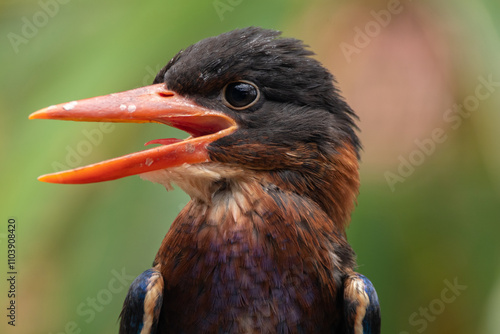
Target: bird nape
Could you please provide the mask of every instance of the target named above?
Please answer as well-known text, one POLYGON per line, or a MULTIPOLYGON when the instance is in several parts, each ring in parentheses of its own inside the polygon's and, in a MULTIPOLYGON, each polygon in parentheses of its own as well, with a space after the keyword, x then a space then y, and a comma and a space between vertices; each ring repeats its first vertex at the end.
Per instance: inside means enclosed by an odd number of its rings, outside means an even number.
POLYGON ((120 93, 52 106, 32 114, 29 118, 106 122, 162 123, 185 131, 191 136, 185 139, 157 139, 149 142, 157 147, 80 168, 41 176, 40 181, 72 184, 98 182, 139 174, 145 179, 165 185, 169 190, 174 182, 192 198, 173 222, 160 247, 153 264, 132 283, 121 312, 120 333, 380 333, 380 310, 375 289, 367 278, 355 272, 355 255, 347 241, 345 233, 359 188, 358 161, 359 141, 356 133, 355 114, 339 94, 333 77, 312 55, 299 40, 281 37, 278 31, 249 27, 202 40, 175 55, 158 74, 152 85, 120 93))

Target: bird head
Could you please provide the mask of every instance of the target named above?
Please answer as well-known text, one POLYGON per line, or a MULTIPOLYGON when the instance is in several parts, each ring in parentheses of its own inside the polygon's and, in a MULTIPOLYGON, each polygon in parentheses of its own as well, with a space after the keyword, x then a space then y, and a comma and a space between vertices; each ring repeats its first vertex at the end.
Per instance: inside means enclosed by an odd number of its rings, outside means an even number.
POLYGON ((157 75, 152 85, 124 92, 51 106, 31 114, 30 119, 49 119, 108 122, 161 123, 186 131, 190 136, 185 139, 159 139, 148 142, 160 146, 76 169, 41 176, 40 180, 45 182, 78 184, 105 181, 138 174, 145 178, 168 186, 173 181, 195 198, 208 201, 216 190, 231 185, 231 180, 264 179, 266 184, 310 197, 337 221, 347 221, 359 187, 358 166, 358 153, 360 146, 356 133, 355 114, 339 94, 333 76, 316 60, 311 57, 313 53, 299 40, 281 37, 278 31, 249 27, 202 40, 175 55, 157 75))

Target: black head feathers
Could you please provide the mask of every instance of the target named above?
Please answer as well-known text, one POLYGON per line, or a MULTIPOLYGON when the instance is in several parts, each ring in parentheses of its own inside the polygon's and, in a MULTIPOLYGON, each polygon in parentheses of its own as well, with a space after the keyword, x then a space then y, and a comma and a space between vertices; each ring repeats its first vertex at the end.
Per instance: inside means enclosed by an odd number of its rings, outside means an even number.
MULTIPOLYGON (((301 40, 280 37, 281 32, 254 27, 250 27, 228 32, 215 37, 210 37, 188 47, 174 56, 158 74, 154 83, 165 82, 168 88, 195 101, 201 105, 230 113, 235 118, 240 120, 242 128, 266 129, 266 123, 274 126, 268 130, 276 134, 284 132, 288 133, 287 142, 300 135, 299 141, 322 140, 327 145, 318 145, 327 150, 348 140, 357 151, 360 146, 356 133, 355 114, 340 95, 335 85, 335 80, 331 73, 316 60, 311 57, 314 53, 306 48, 301 40), (226 84, 239 80, 245 80, 253 83, 261 90, 261 100, 245 112, 235 113, 223 105, 221 93, 226 84)), ((282 140, 274 136, 274 141, 282 140)))

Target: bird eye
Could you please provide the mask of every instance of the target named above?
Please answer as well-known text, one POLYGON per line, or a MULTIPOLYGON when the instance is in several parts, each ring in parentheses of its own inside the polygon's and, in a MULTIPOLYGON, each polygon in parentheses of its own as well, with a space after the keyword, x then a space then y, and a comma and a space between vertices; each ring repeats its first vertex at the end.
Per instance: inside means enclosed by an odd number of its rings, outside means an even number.
POLYGON ((260 96, 260 91, 254 83, 248 81, 240 80, 241 81, 232 82, 226 85, 222 91, 222 95, 224 103, 229 107, 236 110, 242 110, 250 107, 255 104, 258 100, 260 96))

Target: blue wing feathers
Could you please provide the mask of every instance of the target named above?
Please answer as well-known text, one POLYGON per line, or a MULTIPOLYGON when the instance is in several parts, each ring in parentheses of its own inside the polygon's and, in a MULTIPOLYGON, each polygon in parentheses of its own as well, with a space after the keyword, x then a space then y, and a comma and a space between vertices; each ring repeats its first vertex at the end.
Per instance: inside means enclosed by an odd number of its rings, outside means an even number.
MULTIPOLYGON (((132 284, 125 300, 122 312, 120 316, 120 334, 155 334, 157 329, 162 303, 164 281, 157 267, 147 270, 137 277, 132 284)), ((353 273, 344 279, 344 323, 342 332, 346 334, 380 334, 380 308, 377 293, 372 283, 364 276, 357 273, 353 273)))
POLYGON ((380 307, 378 297, 375 288, 368 278, 358 273, 354 273, 345 279, 344 284, 344 304, 345 332, 348 334, 360 333, 367 334, 379 334, 381 325, 380 314, 380 307))
POLYGON ((156 267, 145 271, 134 280, 130 287, 120 315, 120 334, 136 334, 143 333, 143 329, 148 334, 155 334, 161 309, 163 289, 163 279, 160 272, 156 267))

